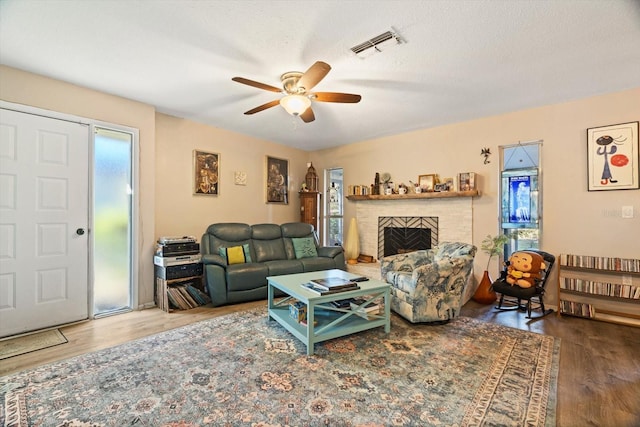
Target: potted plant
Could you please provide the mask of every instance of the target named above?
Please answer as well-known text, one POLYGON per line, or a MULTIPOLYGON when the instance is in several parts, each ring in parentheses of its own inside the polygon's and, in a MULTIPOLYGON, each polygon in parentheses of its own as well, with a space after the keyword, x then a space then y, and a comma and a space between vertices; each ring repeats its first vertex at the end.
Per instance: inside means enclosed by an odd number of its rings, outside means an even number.
POLYGON ((487 266, 483 274, 483 277, 476 291, 473 296, 474 301, 484 304, 490 304, 497 300, 496 292, 492 288, 492 281, 489 275, 488 270, 491 261, 493 257, 498 256, 502 254, 504 245, 508 242, 508 237, 503 234, 495 236, 488 235, 481 243, 481 248, 489 257, 487 262, 487 266))

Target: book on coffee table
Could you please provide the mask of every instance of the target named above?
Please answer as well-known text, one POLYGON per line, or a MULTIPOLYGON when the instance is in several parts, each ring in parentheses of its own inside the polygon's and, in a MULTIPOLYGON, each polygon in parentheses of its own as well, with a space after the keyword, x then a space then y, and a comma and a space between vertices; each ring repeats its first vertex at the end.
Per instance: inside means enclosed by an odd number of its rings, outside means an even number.
POLYGON ((356 283, 354 286, 334 289, 327 289, 323 288, 312 282, 308 282, 301 285, 301 286, 311 291, 320 295, 325 295, 361 289, 356 283))
POLYGON ((330 277, 326 278, 321 278, 310 280, 310 282, 317 286, 326 290, 351 289, 356 289, 358 285, 354 282, 350 280, 339 277, 330 277))

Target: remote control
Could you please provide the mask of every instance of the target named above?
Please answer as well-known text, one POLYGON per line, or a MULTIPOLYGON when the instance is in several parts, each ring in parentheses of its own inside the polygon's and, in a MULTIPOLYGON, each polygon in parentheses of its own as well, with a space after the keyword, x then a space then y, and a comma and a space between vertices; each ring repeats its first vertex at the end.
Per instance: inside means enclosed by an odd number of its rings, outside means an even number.
POLYGON ((369 279, 369 278, 362 276, 363 277, 359 277, 351 279, 351 281, 356 282, 361 282, 368 281, 369 279))

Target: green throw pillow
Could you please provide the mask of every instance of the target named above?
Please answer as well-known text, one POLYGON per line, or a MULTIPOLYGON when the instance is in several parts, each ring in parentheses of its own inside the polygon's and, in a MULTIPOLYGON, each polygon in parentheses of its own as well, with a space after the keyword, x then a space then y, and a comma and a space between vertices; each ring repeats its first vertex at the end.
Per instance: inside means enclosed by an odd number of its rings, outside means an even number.
POLYGON ((315 241, 313 237, 305 237, 303 238, 292 238, 292 242, 294 247, 295 253, 297 259, 312 257, 317 257, 318 255, 317 250, 315 245, 315 241))
POLYGON ((249 245, 245 244, 241 246, 227 247, 219 247, 219 255, 223 257, 229 265, 233 264, 248 263, 252 262, 250 254, 249 245))

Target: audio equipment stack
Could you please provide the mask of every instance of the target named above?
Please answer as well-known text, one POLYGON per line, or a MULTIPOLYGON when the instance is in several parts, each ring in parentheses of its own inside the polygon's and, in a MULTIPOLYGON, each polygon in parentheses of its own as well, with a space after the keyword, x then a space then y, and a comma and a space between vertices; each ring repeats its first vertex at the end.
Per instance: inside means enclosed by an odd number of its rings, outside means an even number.
POLYGON ((154 258, 156 283, 155 301, 158 307, 167 312, 171 312, 175 309, 183 310, 192 308, 209 303, 210 299, 203 284, 203 267, 201 261, 200 246, 195 237, 188 236, 180 237, 160 237, 157 242, 156 251, 154 258))

